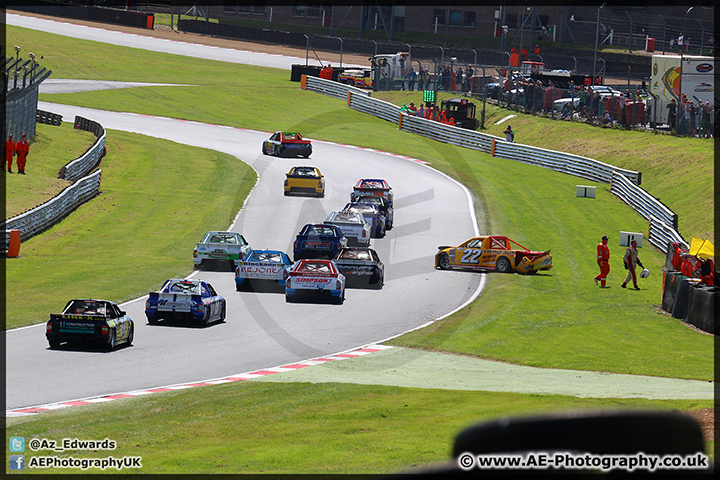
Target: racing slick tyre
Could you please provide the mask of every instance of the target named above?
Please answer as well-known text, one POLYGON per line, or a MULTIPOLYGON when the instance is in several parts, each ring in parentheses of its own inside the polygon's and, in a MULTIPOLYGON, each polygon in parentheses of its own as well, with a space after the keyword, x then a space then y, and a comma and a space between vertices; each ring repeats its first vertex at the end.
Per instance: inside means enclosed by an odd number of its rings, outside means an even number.
POLYGON ((440 269, 445 270, 450 269, 451 265, 451 263, 449 257, 446 253, 444 253, 439 257, 438 261, 438 265, 440 269))
POLYGON ((58 339, 54 338, 55 339, 50 339, 48 340, 49 344, 49 347, 52 349, 57 349, 60 347, 61 343, 62 342, 58 339))
POLYGON ((115 329, 111 329, 109 333, 109 337, 108 342, 106 346, 107 350, 111 351, 115 349, 116 345, 116 333, 115 329))
POLYGON ((496 268, 498 272, 503 273, 510 273, 512 269, 510 261, 507 257, 499 257, 496 263, 496 268))
POLYGON ((153 317, 148 317, 148 323, 152 324, 156 324, 158 322, 159 318, 156 316, 151 316, 153 317))
POLYGON ((262 154, 264 155, 268 155, 268 154, 265 144, 263 144, 262 147, 262 154))
POLYGON ((206 307, 204 314, 202 321, 202 322, 205 327, 208 327, 210 324, 210 317, 208 309, 206 307))
POLYGON ((337 305, 343 304, 343 303, 345 299, 345 291, 343 288, 342 294, 337 298, 336 303, 337 305))
POLYGON ((131 326, 130 328, 130 332, 127 339, 126 343, 129 347, 130 344, 131 346, 134 339, 134 326, 131 326))
POLYGON ((219 321, 220 322, 224 322, 226 317, 226 304, 223 304, 223 306, 221 314, 219 321))

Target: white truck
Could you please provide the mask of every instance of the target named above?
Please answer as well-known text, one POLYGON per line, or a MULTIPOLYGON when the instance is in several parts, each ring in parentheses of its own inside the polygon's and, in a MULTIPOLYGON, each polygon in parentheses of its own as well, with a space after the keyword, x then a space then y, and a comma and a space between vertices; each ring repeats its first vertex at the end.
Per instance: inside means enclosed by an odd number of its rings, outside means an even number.
POLYGON ((408 74, 410 67, 410 54, 407 52, 399 52, 395 54, 379 54, 370 58, 372 75, 373 91, 400 90, 405 90, 405 83, 408 79, 408 74))
POLYGON ((258 280, 265 281, 276 281, 280 286, 284 286, 288 270, 292 263, 288 255, 284 252, 276 250, 252 250, 239 264, 235 271, 235 276, 236 290, 240 291, 252 281, 258 280))
POLYGON ((650 122, 659 125, 668 124, 668 118, 669 110, 667 106, 673 98, 679 103, 681 92, 696 103, 709 101, 711 105, 715 105, 714 78, 714 57, 706 56, 682 56, 682 74, 680 63, 681 55, 652 55, 651 79, 649 86, 650 99, 649 104, 654 111, 650 113, 649 118, 650 122))
POLYGON ((214 231, 207 232, 201 241, 202 242, 198 242, 193 252, 193 262, 196 269, 202 268, 210 264, 230 264, 233 271, 251 249, 251 247, 241 234, 236 232, 214 231))
POLYGON ((348 245, 359 246, 370 246, 371 228, 364 217, 363 213, 353 212, 334 211, 329 214, 324 223, 337 226, 348 240, 348 245))

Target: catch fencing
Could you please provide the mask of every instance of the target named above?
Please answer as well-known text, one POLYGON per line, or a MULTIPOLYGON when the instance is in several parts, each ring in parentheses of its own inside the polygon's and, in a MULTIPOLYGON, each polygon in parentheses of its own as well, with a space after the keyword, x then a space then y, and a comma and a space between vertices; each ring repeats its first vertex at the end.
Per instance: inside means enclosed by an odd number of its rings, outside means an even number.
POLYGON ((457 127, 408 114, 395 105, 388 102, 372 98, 368 91, 329 80, 307 76, 301 84, 303 89, 347 100, 348 106, 354 109, 394 123, 402 130, 456 146, 482 151, 491 155, 554 170, 560 172, 597 182, 610 184, 612 193, 629 205, 650 222, 648 241, 665 253, 670 239, 688 245, 677 231, 678 217, 663 204, 639 187, 642 177, 640 172, 620 168, 589 158, 552 150, 509 142, 499 137, 457 127))

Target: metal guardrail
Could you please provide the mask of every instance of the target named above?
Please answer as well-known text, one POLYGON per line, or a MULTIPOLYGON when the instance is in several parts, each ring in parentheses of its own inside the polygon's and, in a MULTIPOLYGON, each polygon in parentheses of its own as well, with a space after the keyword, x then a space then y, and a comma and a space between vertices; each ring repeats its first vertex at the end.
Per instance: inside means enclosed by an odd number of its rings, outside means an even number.
POLYGON ((632 207, 645 218, 648 219, 652 216, 658 220, 677 229, 678 225, 678 216, 658 200, 653 197, 645 191, 628 181, 623 175, 613 172, 610 191, 632 207))
POLYGON ((307 82, 307 90, 345 100, 347 97, 349 91, 358 95, 370 96, 370 91, 356 87, 312 76, 306 76, 307 82))
POLYGON ((82 156, 62 167, 57 177, 73 182, 85 176, 94 168, 98 165, 105 153, 105 145, 106 135, 105 130, 99 123, 86 119, 82 117, 76 116, 74 125, 76 129, 86 130, 95 134, 97 138, 94 144, 82 156))
POLYGON ((491 153, 495 142, 495 156, 501 157, 547 168, 599 182, 610 183, 613 170, 619 172, 636 184, 641 184, 641 173, 616 167, 590 158, 521 144, 507 142, 502 138, 475 131, 460 128, 401 112, 400 108, 390 103, 370 97, 365 91, 328 80, 308 76, 307 89, 321 93, 333 88, 335 98, 344 98, 350 95, 349 107, 398 124, 402 130, 424 136, 442 142, 491 153), (355 90, 360 90, 364 95, 355 95, 355 90), (335 91, 344 89, 344 95, 335 91), (322 89, 317 89, 317 85, 322 85, 322 89), (336 86, 326 85, 333 82, 336 86))
POLYGON ((639 187, 641 180, 641 173, 616 167, 590 158, 531 146, 508 142, 498 137, 449 125, 401 112, 399 107, 384 101, 372 98, 367 91, 317 77, 307 77, 306 89, 343 99, 347 98, 348 106, 359 111, 373 115, 399 125, 400 129, 439 141, 492 154, 496 156, 546 168, 598 182, 611 184, 611 192, 623 200, 650 222, 649 241, 664 253, 670 243, 675 241, 687 245, 677 231, 678 216, 659 201, 639 187))
POLYGON ((62 123, 62 115, 57 114, 41 110, 37 110, 36 115, 36 122, 39 123, 52 125, 56 126, 60 126, 62 123))
POLYGON ((0 224, 0 229, 5 230, 5 237, 4 250, 7 252, 11 230, 20 230, 23 242, 46 230, 60 221, 85 202, 98 195, 102 170, 98 171, 79 180, 49 201, 24 213, 5 221, 0 224))
MULTIPOLYGON (((5 230, 4 240, 0 246, 0 253, 6 254, 9 246, 11 230, 20 230, 23 242, 49 228, 64 218, 81 205, 99 194, 99 189, 102 169, 88 175, 99 163, 105 153, 105 145, 106 133, 104 127, 96 122, 77 116, 75 116, 75 128, 89 131, 95 134, 97 138, 95 142, 86 153, 61 168, 58 177, 75 183, 47 202, 1 223, 0 228, 5 230)), ((63 118, 59 115, 38 110, 38 116, 49 118, 63 118)))
POLYGON ((676 242, 680 244, 684 247, 685 251, 689 251, 690 246, 674 228, 657 219, 651 215, 649 219, 648 237, 647 239, 649 242, 660 250, 667 254, 668 248, 672 243, 676 242))

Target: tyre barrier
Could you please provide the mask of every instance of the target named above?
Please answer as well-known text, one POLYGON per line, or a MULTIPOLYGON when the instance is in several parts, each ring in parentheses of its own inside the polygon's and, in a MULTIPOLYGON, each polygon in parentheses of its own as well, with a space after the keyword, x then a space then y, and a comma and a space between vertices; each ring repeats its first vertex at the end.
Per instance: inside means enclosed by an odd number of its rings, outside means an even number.
POLYGON ((714 313, 714 305, 718 298, 718 287, 704 285, 697 281, 692 281, 678 272, 673 270, 664 272, 662 302, 662 309, 671 314, 673 318, 677 318, 702 330, 711 334, 715 333, 717 320, 714 313))

